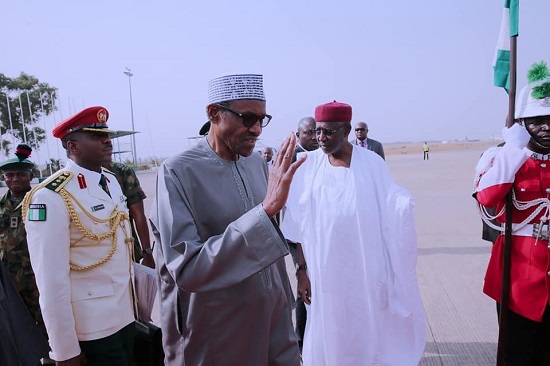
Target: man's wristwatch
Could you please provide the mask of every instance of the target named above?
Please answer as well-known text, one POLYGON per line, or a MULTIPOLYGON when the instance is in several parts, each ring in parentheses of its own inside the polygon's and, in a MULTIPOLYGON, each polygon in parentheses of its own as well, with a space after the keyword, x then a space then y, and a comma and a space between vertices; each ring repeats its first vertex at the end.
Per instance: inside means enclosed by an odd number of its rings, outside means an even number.
POLYGON ((295 265, 296 271, 296 275, 298 275, 298 272, 302 270, 307 270, 307 265, 306 263, 302 264, 295 263, 297 264, 295 265))
POLYGON ((143 253, 150 255, 152 255, 153 249, 150 247, 146 248, 144 248, 142 249, 143 253))

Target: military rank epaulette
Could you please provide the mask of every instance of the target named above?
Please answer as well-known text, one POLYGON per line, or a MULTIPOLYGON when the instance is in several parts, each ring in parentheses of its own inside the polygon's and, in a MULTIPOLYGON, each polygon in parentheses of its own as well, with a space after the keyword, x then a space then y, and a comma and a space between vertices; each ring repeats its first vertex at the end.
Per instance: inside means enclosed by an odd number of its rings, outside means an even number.
POLYGON ((22 202, 22 216, 24 220, 26 220, 29 207, 31 201, 34 194, 40 189, 45 187, 57 193, 72 179, 73 173, 66 171, 62 172, 59 172, 33 188, 28 192, 26 194, 22 202))
POLYGON ((53 191, 58 192, 70 181, 73 177, 74 176, 72 172, 65 171, 57 174, 51 177, 48 181, 44 182, 44 187, 53 191))

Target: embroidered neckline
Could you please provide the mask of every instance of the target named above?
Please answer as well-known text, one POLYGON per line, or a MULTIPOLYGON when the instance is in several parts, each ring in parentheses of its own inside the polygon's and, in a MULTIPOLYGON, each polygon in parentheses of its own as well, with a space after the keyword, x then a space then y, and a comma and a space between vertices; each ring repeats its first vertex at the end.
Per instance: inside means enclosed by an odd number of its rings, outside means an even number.
POLYGON ((529 155, 528 156, 535 160, 542 160, 546 161, 550 160, 550 154, 543 154, 534 152, 527 148, 524 148, 525 152, 529 155))

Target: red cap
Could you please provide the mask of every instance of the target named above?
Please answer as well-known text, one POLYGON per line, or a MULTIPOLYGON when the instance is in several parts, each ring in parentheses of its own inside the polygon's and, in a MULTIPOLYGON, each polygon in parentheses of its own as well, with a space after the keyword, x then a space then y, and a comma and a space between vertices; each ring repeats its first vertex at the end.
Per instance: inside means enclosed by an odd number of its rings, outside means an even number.
POLYGON ((328 103, 317 106, 315 110, 315 118, 316 122, 351 122, 352 116, 352 109, 350 105, 334 101, 329 103, 328 103))
POLYGON ((52 131, 53 136, 57 138, 62 139, 68 134, 75 131, 87 131, 98 132, 113 133, 116 131, 108 130, 107 122, 109 115, 108 111, 104 107, 98 106, 93 106, 85 109, 59 123, 52 131))
POLYGON ((31 155, 32 151, 32 149, 29 145, 23 144, 19 144, 16 148, 16 153, 15 151, 16 156, 22 159, 26 159, 27 158, 31 155))

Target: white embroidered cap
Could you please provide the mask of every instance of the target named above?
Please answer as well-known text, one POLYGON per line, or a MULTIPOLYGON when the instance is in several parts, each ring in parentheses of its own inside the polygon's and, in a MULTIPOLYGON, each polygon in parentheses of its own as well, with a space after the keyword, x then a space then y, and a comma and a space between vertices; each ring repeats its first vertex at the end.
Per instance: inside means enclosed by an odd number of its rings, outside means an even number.
POLYGON ((545 116, 550 115, 550 70, 545 61, 540 61, 532 65, 527 74, 528 84, 521 91, 516 101, 515 119, 545 116))
POLYGON ((238 74, 236 75, 229 75, 216 78, 210 81, 208 85, 208 105, 226 101, 247 99, 262 100, 266 101, 263 88, 263 76, 255 74, 238 74))
POLYGON ((547 97, 539 99, 533 97, 532 94, 534 88, 546 83, 550 83, 550 78, 525 86, 521 91, 516 101, 515 119, 526 118, 550 115, 550 97, 547 97))

